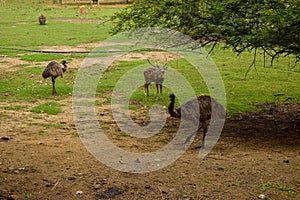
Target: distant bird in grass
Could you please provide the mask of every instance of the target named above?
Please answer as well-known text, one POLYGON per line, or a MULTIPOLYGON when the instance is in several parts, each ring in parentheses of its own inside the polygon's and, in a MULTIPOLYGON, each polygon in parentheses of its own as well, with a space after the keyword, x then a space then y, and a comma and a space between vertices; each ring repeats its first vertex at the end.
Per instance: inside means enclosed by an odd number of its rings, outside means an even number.
POLYGON ((40 25, 45 25, 46 23, 46 16, 42 14, 39 16, 39 21, 40 25))
POLYGON ((62 76, 60 77, 63 78, 63 74, 67 69, 67 63, 64 59, 62 62, 63 67, 61 67, 61 65, 55 61, 51 61, 47 66, 43 72, 42 75, 45 79, 49 77, 53 78, 52 79, 52 94, 56 94, 57 93, 55 87, 55 80, 58 76, 62 76))

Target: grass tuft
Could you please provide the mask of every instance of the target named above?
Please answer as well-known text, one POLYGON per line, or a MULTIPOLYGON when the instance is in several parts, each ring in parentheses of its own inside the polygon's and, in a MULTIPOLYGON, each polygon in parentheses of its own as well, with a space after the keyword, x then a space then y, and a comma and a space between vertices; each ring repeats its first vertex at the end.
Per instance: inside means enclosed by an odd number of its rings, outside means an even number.
POLYGON ((31 110, 31 112, 38 113, 45 113, 55 115, 63 112, 61 108, 59 108, 60 104, 56 102, 49 102, 33 107, 31 110))
POLYGON ((24 54, 26 55, 21 56, 21 60, 25 61, 34 62, 40 62, 44 61, 57 60, 63 59, 67 56, 60 54, 24 54))
POLYGON ((291 194, 297 193, 295 192, 297 191, 293 188, 291 188, 281 184, 271 182, 267 182, 269 183, 262 184, 261 188, 264 192, 265 191, 272 189, 276 189, 282 191, 287 192, 291 194))
POLYGON ((27 107, 27 106, 16 105, 14 106, 4 106, 4 109, 7 110, 13 110, 17 111, 27 107))

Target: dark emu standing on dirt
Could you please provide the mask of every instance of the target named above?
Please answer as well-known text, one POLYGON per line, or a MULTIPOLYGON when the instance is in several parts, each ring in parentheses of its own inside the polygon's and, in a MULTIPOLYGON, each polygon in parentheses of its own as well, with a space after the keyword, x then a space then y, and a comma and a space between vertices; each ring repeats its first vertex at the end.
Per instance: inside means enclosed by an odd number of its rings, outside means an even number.
POLYGON ((39 21, 40 25, 45 25, 46 23, 46 15, 45 17, 42 13, 39 17, 39 21))
POLYGON ((47 79, 45 78, 51 77, 52 79, 52 94, 56 94, 55 84, 55 80, 58 76, 62 76, 60 77, 63 78, 63 74, 67 69, 67 63, 64 59, 62 62, 62 63, 64 67, 61 67, 60 64, 55 61, 51 61, 46 67, 42 74, 43 78, 47 79))
POLYGON ((211 97, 206 95, 201 95, 196 98, 189 101, 185 103, 179 107, 175 109, 174 108, 175 100, 175 96, 176 95, 173 94, 169 95, 170 101, 168 108, 168 111, 171 117, 180 118, 182 117, 182 110, 185 110, 185 115, 186 120, 200 120, 195 123, 199 124, 198 127, 198 132, 202 127, 203 129, 203 134, 201 148, 204 148, 204 143, 206 134, 208 129, 209 123, 213 114, 213 119, 222 119, 224 120, 226 116, 226 112, 224 107, 211 97), (195 106, 199 106, 199 111, 198 110, 195 106), (195 113, 198 111, 199 113, 195 113), (194 117, 197 116, 196 118, 194 117))

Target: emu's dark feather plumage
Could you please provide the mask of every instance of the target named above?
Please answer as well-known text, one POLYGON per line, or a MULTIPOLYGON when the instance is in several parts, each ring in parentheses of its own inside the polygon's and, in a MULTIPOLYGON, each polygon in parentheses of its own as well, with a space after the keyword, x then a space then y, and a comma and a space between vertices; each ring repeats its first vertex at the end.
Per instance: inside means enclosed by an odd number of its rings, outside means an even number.
POLYGON ((185 112, 185 120, 188 120, 193 121, 197 120, 197 124, 199 124, 199 129, 203 128, 203 133, 202 144, 204 147, 204 141, 210 120, 211 120, 212 116, 216 119, 225 119, 226 113, 225 108, 220 104, 213 98, 209 96, 205 95, 201 95, 196 98, 189 101, 185 103, 179 107, 175 109, 174 108, 175 100, 175 96, 176 95, 172 94, 168 97, 170 98, 170 103, 168 109, 169 113, 171 117, 180 118, 181 118, 183 109, 185 112), (199 106, 199 108, 198 108, 194 106, 199 106), (200 112, 198 113, 195 112, 200 112))
POLYGON ((67 69, 67 63, 64 59, 62 62, 62 63, 64 67, 61 67, 60 64, 55 61, 51 61, 46 67, 42 74, 42 77, 46 79, 46 78, 51 77, 52 79, 52 86, 53 84, 52 90, 52 94, 56 93, 55 84, 55 79, 60 76, 62 78, 63 78, 63 74, 67 69))
POLYGON ((40 25, 45 25, 46 23, 46 16, 42 14, 39 16, 39 21, 40 25))

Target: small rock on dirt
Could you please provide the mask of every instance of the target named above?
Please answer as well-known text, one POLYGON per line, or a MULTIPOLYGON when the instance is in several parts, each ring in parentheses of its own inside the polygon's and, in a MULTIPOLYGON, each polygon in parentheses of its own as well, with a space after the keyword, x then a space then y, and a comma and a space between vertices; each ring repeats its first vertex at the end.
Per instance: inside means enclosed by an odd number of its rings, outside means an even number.
POLYGON ((6 141, 10 140, 10 138, 5 136, 4 136, 0 138, 2 139, 0 140, 6 141))
POLYGON ((77 178, 73 177, 67 177, 66 181, 67 180, 75 180, 77 178))
POLYGON ((123 193, 120 189, 115 187, 110 187, 112 188, 109 188, 103 192, 99 194, 96 195, 96 199, 106 199, 116 197, 114 196, 119 195, 123 193))
POLYGON ((149 185, 145 185, 145 189, 150 189, 152 187, 149 185))

